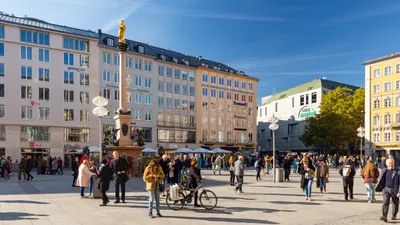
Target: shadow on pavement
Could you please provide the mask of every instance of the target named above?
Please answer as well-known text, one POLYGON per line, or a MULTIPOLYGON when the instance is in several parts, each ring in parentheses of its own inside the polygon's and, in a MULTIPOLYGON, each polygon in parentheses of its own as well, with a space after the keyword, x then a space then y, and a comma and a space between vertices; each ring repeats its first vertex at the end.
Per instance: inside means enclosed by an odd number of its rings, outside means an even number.
POLYGON ((41 214, 33 214, 29 213, 15 212, 3 212, 2 215, 2 221, 6 221, 21 220, 35 220, 39 219, 34 217, 44 217, 49 215, 41 214))
POLYGON ((212 217, 192 217, 174 216, 163 216, 166 218, 175 219, 179 219, 193 221, 193 220, 206 221, 217 222, 236 223, 256 224, 278 224, 278 223, 266 220, 253 219, 241 218, 234 218, 226 217, 222 218, 212 217))
MULTIPOLYGON (((224 196, 220 196, 222 197, 218 197, 218 199, 225 200, 256 200, 255 198, 251 198, 239 197, 234 197, 224 196)), ((251 194, 250 192, 249 195, 251 194)))
POLYGON ((315 202, 303 201, 305 202, 296 202, 280 201, 269 201, 269 203, 277 204, 288 205, 321 205, 321 203, 315 202))
POLYGON ((249 193, 249 195, 264 195, 279 196, 283 196, 281 197, 286 196, 301 197, 305 196, 304 194, 300 194, 284 193, 249 193))
POLYGON ((37 201, 23 200, 0 200, 0 203, 15 203, 30 204, 48 204, 50 203, 37 201))

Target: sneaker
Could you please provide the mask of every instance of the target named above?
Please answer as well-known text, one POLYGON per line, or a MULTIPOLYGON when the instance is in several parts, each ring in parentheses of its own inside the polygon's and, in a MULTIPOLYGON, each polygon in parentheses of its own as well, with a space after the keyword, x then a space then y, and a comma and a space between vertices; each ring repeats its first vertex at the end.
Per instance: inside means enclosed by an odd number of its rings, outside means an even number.
POLYGON ((307 196, 305 200, 308 201, 309 199, 307 196))
POLYGON ((326 193, 326 188, 324 188, 324 193, 326 193))
POLYGON ((387 224, 387 218, 383 216, 382 217, 381 215, 380 220, 386 222, 387 224))
POLYGON ((117 200, 113 203, 117 204, 120 203, 120 202, 121 201, 117 200))
POLYGON ((321 189, 320 194, 323 194, 323 191, 321 189))
POLYGON ((368 200, 368 203, 372 203, 372 201, 370 200, 368 200))
POLYGON ((105 203, 101 204, 98 206, 107 206, 107 204, 105 203))
POLYGON ((309 200, 307 201, 311 201, 311 197, 307 199, 309 200))
POLYGON ((349 198, 352 200, 355 198, 352 196, 349 198))
POLYGON ((152 212, 150 212, 149 215, 150 218, 154 218, 152 212))
POLYGON ((158 218, 159 217, 163 217, 163 215, 159 213, 157 213, 158 218))

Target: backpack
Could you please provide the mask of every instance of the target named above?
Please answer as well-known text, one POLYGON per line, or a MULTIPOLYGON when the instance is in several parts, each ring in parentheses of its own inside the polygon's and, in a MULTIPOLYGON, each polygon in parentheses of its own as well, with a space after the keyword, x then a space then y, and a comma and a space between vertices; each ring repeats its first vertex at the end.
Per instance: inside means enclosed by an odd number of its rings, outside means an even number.
POLYGON ((344 165, 343 168, 343 173, 342 171, 343 177, 348 177, 350 174, 352 169, 350 165, 344 165))
POLYGON ((255 161, 254 167, 257 167, 255 168, 259 167, 259 161, 257 161, 259 160, 255 161))

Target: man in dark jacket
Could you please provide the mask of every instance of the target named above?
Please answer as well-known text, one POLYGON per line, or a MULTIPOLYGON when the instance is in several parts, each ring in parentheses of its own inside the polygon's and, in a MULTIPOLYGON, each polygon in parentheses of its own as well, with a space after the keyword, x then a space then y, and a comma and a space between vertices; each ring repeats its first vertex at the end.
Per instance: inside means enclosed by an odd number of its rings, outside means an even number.
POLYGON ((284 173, 285 181, 290 181, 289 178, 290 173, 291 169, 291 162, 290 155, 287 155, 283 161, 283 165, 284 173))
POLYGON ((350 199, 354 199, 353 192, 354 181, 354 177, 356 173, 356 170, 352 162, 351 158, 348 158, 344 164, 340 167, 339 172, 339 173, 342 177, 343 181, 343 185, 345 197, 346 202, 347 201, 349 196, 349 191, 350 193, 350 199))
POLYGON ((121 186, 121 197, 122 203, 126 203, 125 200, 125 184, 129 179, 129 178, 126 173, 129 167, 128 162, 125 158, 120 157, 120 156, 119 152, 115 151, 114 150, 113 155, 114 159, 111 164, 111 167, 114 173, 115 177, 115 193, 116 201, 113 203, 117 204, 120 203, 120 195, 119 197, 120 190, 119 192, 121 186))
POLYGON ((393 167, 395 166, 394 160, 390 158, 386 160, 387 166, 388 167, 383 169, 376 187, 376 192, 382 192, 383 202, 382 211, 382 215, 380 219, 385 222, 387 222, 387 216, 389 208, 390 198, 392 198, 392 220, 396 220, 397 213, 399 208, 400 184, 399 179, 400 181, 400 175, 397 168, 393 167))
POLYGON ((77 157, 75 157, 74 161, 72 163, 72 170, 73 180, 72 187, 76 187, 76 181, 78 176, 79 170, 79 158, 77 157))
POLYGON ((106 193, 109 189, 109 187, 110 183, 113 178, 113 172, 111 168, 107 165, 107 159, 103 159, 102 163, 102 167, 99 175, 97 176, 101 179, 100 180, 98 187, 102 194, 102 199, 103 203, 99 205, 101 206, 107 206, 109 200, 106 193))
POLYGON ((27 171, 25 171, 27 175, 27 180, 32 180, 34 177, 30 174, 31 170, 33 167, 33 161, 30 155, 28 155, 26 161, 26 166, 25 170, 27 171))
POLYGON ((177 157, 176 155, 175 162, 175 167, 177 175, 177 179, 178 183, 181 183, 182 173, 182 169, 183 167, 182 162, 179 155, 177 157))
POLYGON ((162 191, 162 196, 164 197, 167 195, 165 194, 167 183, 168 183, 169 165, 170 161, 167 155, 164 154, 160 160, 159 159, 159 163, 162 169, 164 174, 165 174, 165 177, 162 182, 162 188, 161 193, 162 191))
POLYGON ((21 180, 21 173, 23 176, 25 181, 26 179, 26 158, 27 157, 23 156, 20 161, 19 166, 18 176, 18 180, 21 180))

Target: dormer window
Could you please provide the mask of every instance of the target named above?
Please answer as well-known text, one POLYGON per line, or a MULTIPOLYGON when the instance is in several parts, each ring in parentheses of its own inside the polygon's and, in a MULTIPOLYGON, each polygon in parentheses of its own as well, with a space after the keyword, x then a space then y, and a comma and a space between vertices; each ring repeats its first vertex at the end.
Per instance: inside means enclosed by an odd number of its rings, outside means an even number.
POLYGON ((186 60, 184 61, 185 65, 189 66, 189 61, 186 60))
POLYGON ((174 57, 173 60, 173 62, 178 63, 178 59, 174 57))
POLYGON ((107 45, 110 46, 114 46, 114 39, 110 38, 107 38, 107 45))
POLYGON ((144 46, 140 46, 139 44, 138 49, 139 54, 140 53, 144 53, 144 46))
POLYGON ((166 61, 166 56, 165 55, 161 55, 161 59, 165 61, 166 61))
POLYGON ((207 65, 209 64, 207 64, 202 65, 206 68, 210 67, 207 65))
POLYGON ((130 44, 131 43, 127 42, 127 50, 130 50, 130 44))
POLYGON ((233 73, 233 70, 231 69, 230 68, 229 73, 233 73))

